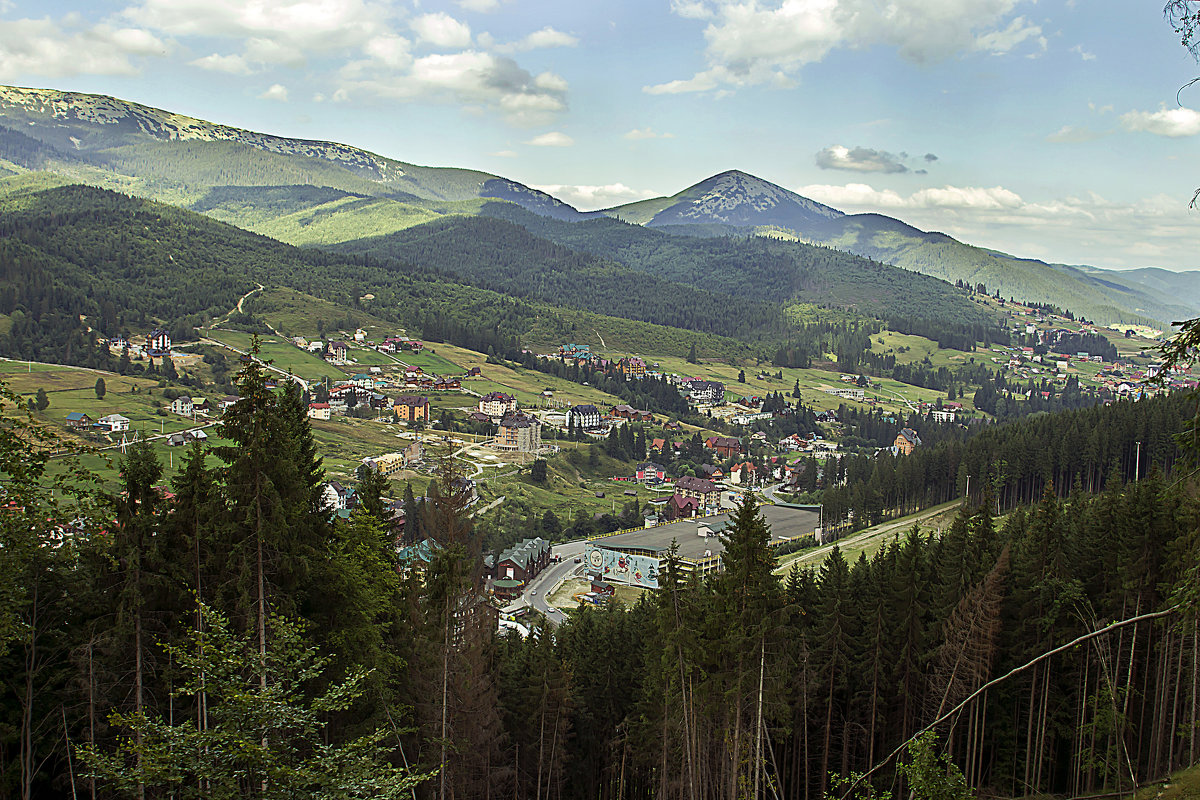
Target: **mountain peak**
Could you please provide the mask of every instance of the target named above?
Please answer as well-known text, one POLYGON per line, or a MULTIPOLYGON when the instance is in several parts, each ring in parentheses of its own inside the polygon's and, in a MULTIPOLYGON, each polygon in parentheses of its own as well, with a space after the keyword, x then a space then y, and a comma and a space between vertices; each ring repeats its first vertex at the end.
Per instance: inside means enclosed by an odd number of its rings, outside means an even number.
POLYGON ((687 224, 719 224, 743 227, 770 225, 800 230, 810 223, 842 216, 842 212, 811 200, 749 173, 734 169, 725 171, 699 182, 671 198, 674 202, 661 209, 647 224, 653 226, 687 224))

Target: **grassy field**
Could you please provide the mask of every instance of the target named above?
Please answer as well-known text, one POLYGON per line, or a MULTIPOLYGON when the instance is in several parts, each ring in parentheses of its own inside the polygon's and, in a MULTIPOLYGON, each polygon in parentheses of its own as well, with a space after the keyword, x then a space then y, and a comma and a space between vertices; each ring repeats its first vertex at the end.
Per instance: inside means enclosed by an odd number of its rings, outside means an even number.
MULTIPOLYGON (((348 373, 329 364, 321 358, 298 348, 290 342, 273 335, 260 336, 260 358, 271 361, 273 366, 292 373, 306 380, 315 381, 327 377, 335 380, 346 377, 348 373)), ((205 336, 241 351, 249 351, 252 335, 244 332, 216 329, 203 332, 205 336)))
MULTIPOLYGON (((939 533, 951 524, 960 507, 959 502, 955 501, 851 534, 845 534, 836 543, 846 561, 852 565, 862 554, 869 558, 896 537, 902 537, 915 523, 923 534, 939 533)), ((785 575, 795 563, 802 567, 819 567, 832 549, 826 545, 802 552, 790 554, 781 558, 776 574, 785 575)))

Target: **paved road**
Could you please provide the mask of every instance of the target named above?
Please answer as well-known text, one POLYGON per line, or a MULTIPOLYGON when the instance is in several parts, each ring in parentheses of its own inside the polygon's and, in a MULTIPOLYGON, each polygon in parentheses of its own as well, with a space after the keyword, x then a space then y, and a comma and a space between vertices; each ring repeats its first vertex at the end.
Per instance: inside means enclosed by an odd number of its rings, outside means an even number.
MULTIPOLYGON (((303 391, 309 391, 310 383, 296 375, 287 371, 265 363, 260 359, 256 358, 255 360, 266 369, 294 381, 300 385, 303 391)), ((209 344, 225 348, 241 355, 247 355, 246 351, 238 349, 218 340, 204 337, 201 337, 200 341, 209 344)))
POLYGON ((531 581, 522 597, 508 606, 503 610, 511 612, 524 607, 531 607, 541 613, 553 625, 561 624, 566 618, 564 613, 547 602, 546 595, 550 593, 564 580, 574 575, 581 575, 584 571, 584 563, 574 563, 574 558, 583 554, 586 541, 577 541, 552 546, 552 556, 562 556, 562 562, 553 563, 531 581))

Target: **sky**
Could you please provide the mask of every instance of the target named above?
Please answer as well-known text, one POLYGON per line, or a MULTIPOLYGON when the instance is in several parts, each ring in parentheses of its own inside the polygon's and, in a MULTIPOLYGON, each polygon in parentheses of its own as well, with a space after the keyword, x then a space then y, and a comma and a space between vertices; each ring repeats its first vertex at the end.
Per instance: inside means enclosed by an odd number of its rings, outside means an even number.
POLYGON ((982 246, 1049 261, 1112 268, 1199 269, 1200 213, 1188 205, 1200 181, 1200 86, 1180 89, 1200 71, 1162 15, 1161 1, 1091 0, 310 0, 0 0, 0 83, 106 94, 206 120, 291 137, 339 141, 410 163, 479 169, 540 188, 584 210, 671 194, 726 169, 742 170, 850 213, 878 212, 982 246))

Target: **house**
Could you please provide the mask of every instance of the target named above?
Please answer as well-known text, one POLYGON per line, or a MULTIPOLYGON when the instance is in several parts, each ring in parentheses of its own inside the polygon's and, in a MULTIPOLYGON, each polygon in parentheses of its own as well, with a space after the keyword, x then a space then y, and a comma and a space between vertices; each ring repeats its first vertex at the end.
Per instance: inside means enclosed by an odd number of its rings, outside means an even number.
POLYGON ((741 443, 738 439, 730 437, 708 437, 704 444, 705 448, 713 450, 723 458, 730 458, 738 456, 742 453, 742 448, 741 443))
POLYGON ((492 574, 494 579, 506 579, 527 582, 541 572, 550 562, 551 548, 549 542, 539 537, 525 540, 501 552, 496 558, 492 574))
POLYGON ((515 397, 499 391, 492 391, 480 398, 478 410, 493 419, 499 419, 517 411, 517 402, 515 397))
POLYGON ((752 461, 748 461, 731 466, 728 483, 735 485, 741 485, 743 481, 744 474, 747 485, 755 485, 758 481, 758 470, 752 461))
POLYGON ((715 481, 724 478, 724 472, 717 466, 706 464, 702 464, 699 468, 705 479, 712 481, 715 481))
POLYGON ((399 453, 389 453, 375 457, 367 457, 362 459, 362 463, 368 467, 377 471, 386 476, 394 473, 404 468, 405 464, 405 458, 403 454, 399 453))
POLYGON ((353 488, 346 487, 335 479, 324 484, 322 495, 322 506, 325 510, 335 512, 352 508, 355 502, 353 488))
POLYGON ((956 418, 956 412, 951 410, 941 409, 943 410, 934 409, 929 413, 934 422, 949 423, 953 423, 956 418))
POLYGON ((432 391, 461 391, 461 378, 456 376, 442 376, 435 379, 430 389, 432 391))
POLYGON ((417 440, 408 445, 400 454, 404 466, 406 467, 416 462, 422 461, 424 457, 424 450, 423 446, 419 440, 417 440))
POLYGON ((695 498, 702 507, 719 505, 719 488, 711 481, 689 476, 683 476, 675 480, 676 495, 688 498, 695 498))
POLYGON ((421 571, 431 563, 435 555, 442 547, 433 538, 427 538, 420 542, 397 549, 397 560, 402 570, 406 571, 415 569, 421 571))
POLYGON ((96 425, 107 427, 110 432, 121 432, 129 430, 130 420, 122 415, 114 413, 101 418, 97 421, 96 425))
POLYGON ((662 452, 666 445, 666 439, 659 437, 651 439, 650 449, 655 451, 662 452))
POLYGON ((594 404, 574 405, 567 411, 567 428, 573 427, 584 430, 599 427, 602 423, 602 415, 594 404))
POLYGON ((686 519, 695 516, 700 513, 702 506, 700 501, 694 497, 686 497, 676 492, 668 501, 665 507, 664 513, 668 520, 686 519))
POLYGON ((203 398, 193 401, 192 411, 194 415, 202 415, 207 416, 214 409, 207 399, 203 398))
POLYGON ((187 441, 199 441, 203 442, 208 440, 208 433, 202 428, 195 429, 184 432, 184 436, 187 441))
POLYGON ((172 342, 170 335, 165 329, 156 329, 147 336, 146 350, 148 357, 160 357, 165 355, 169 355, 172 342))
POLYGON ((540 423, 536 418, 520 413, 507 415, 500 423, 498 434, 496 438, 496 446, 501 449, 509 449, 521 452, 536 452, 541 449, 540 423))
POLYGON ((222 413, 233 407, 241 399, 236 395, 226 395, 218 404, 218 408, 222 413))
POLYGON ((186 444, 186 438, 183 433, 174 433, 170 435, 166 439, 167 446, 174 447, 186 444))
POLYGON ((491 417, 480 411, 472 411, 467 416, 467 420, 471 422, 487 423, 491 423, 491 417))
POLYGON ((467 372, 464 377, 469 378, 482 377, 482 372, 480 366, 472 366, 467 372))
POLYGON ((79 412, 71 412, 67 414, 65 421, 67 426, 72 429, 79 430, 85 430, 91 428, 93 424, 93 420, 85 413, 79 412))
POLYGON ((329 362, 334 365, 345 365, 349 363, 349 344, 339 341, 329 343, 325 358, 329 362))
POLYGON ((310 403, 308 409, 307 416, 311 419, 323 420, 328 421, 331 417, 331 408, 329 403, 310 403))
POLYGON ((916 447, 921 445, 921 440, 915 431, 909 428, 903 428, 897 435, 894 441, 894 447, 900 454, 909 455, 916 447))
POLYGON ((395 399, 392 406, 394 412, 402 421, 421 421, 430 419, 430 408, 428 396, 402 395, 395 399))
POLYGON ((185 416, 192 416, 194 408, 193 402, 190 396, 182 395, 172 401, 169 408, 172 413, 185 416))
POLYGON ((622 404, 613 407, 610 412, 611 417, 633 421, 652 421, 652 415, 649 411, 636 409, 626 404, 622 404))
POLYGON ((363 390, 370 391, 376 388, 376 378, 372 375, 368 373, 360 373, 352 376, 348 382, 363 390))
POLYGON ((725 388, 723 383, 693 378, 684 382, 684 386, 691 401, 697 404, 713 405, 722 403, 724 399, 725 388))
POLYGON ((637 481, 642 482, 659 482, 664 481, 666 476, 665 467, 652 462, 645 462, 637 465, 635 476, 637 481))

